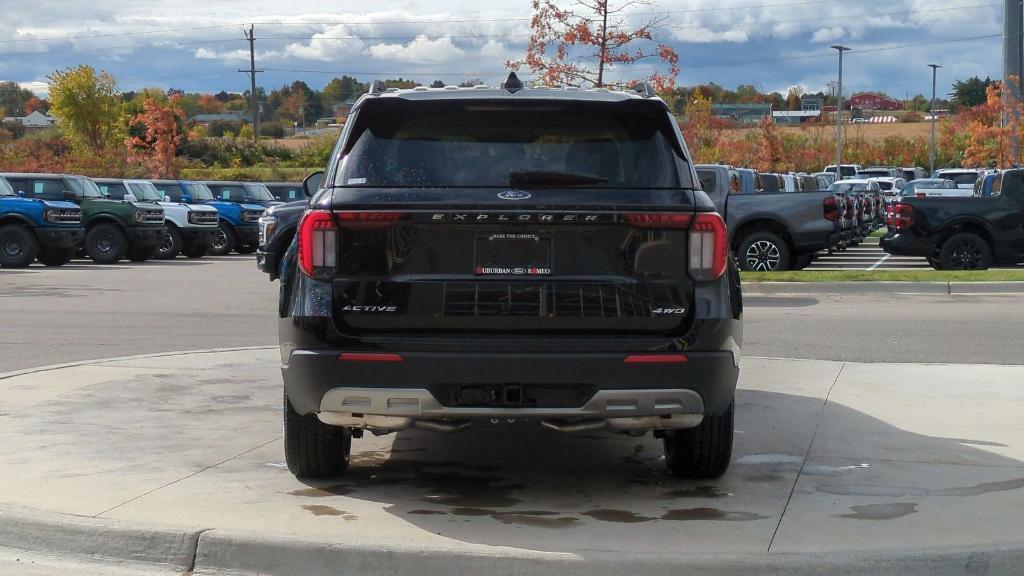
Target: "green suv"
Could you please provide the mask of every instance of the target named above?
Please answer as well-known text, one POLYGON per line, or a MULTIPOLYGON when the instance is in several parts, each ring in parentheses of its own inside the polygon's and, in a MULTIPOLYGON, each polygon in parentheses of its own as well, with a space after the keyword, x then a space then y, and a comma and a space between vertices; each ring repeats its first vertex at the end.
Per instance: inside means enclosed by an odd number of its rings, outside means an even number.
POLYGON ((17 194, 22 197, 49 200, 72 200, 82 207, 82 223, 86 230, 84 249, 89 258, 100 264, 113 264, 124 258, 134 261, 144 261, 152 257, 165 231, 163 207, 151 202, 133 202, 109 199, 105 196, 91 179, 82 176, 54 174, 9 173, 3 174, 17 194))

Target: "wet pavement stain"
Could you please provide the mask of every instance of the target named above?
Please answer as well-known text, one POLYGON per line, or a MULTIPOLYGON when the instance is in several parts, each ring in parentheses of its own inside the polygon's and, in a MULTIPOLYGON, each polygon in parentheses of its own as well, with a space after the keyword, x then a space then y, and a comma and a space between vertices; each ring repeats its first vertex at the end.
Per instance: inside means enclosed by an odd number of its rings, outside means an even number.
POLYGON ((903 517, 917 512, 918 503, 890 503, 886 504, 878 504, 850 507, 851 513, 840 515, 840 517, 853 519, 868 520, 888 520, 903 517))
POLYGON ((502 494, 493 493, 488 495, 487 493, 469 494, 442 497, 438 496, 425 496, 423 500, 432 504, 464 508, 488 507, 501 508, 511 507, 521 502, 521 500, 502 494))
POLYGON ((301 507, 316 516, 344 516, 348 514, 348 512, 334 508, 335 507, 320 505, 305 505, 301 507))
POLYGON ((788 481, 786 477, 778 474, 755 474, 744 477, 744 480, 748 482, 766 483, 788 481))
POLYGON ((657 518, 642 516, 630 511, 611 509, 596 509, 581 513, 584 515, 603 522, 622 523, 639 523, 652 521, 657 518))
POLYGON ((321 487, 313 487, 295 490, 288 492, 289 495, 304 497, 319 497, 342 496, 349 495, 354 491, 351 486, 344 484, 336 484, 331 486, 321 487))
POLYGON ((959 487, 934 491, 936 495, 965 497, 970 496, 976 496, 995 492, 1010 491, 1024 488, 1024 478, 998 482, 984 483, 971 487, 959 487))
POLYGON ((406 514, 413 515, 421 515, 425 516, 432 515, 447 515, 448 513, 444 511, 433 510, 423 509, 419 509, 415 510, 411 510, 406 514))
POLYGON ((516 513, 502 513, 494 516, 494 518, 504 524, 555 529, 568 528, 576 525, 579 519, 572 517, 549 517, 525 515, 516 513))
POLYGON ((733 496, 732 492, 725 492, 714 486, 700 486, 691 488, 673 490, 662 494, 661 497, 669 499, 684 498, 718 499, 733 496))
POLYGON ((748 512, 723 511, 715 508, 705 507, 697 507, 699 508, 679 509, 668 510, 661 518, 662 520, 675 521, 750 521, 766 519, 770 517, 748 512))

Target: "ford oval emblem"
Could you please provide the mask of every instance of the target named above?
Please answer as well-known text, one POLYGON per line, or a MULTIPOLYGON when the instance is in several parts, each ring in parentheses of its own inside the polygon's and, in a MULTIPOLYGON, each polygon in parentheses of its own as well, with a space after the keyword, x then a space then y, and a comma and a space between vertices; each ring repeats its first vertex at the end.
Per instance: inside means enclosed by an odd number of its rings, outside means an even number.
POLYGON ((527 192, 523 191, 511 190, 510 190, 499 193, 497 196, 502 199, 507 200, 523 200, 531 198, 531 194, 527 192))

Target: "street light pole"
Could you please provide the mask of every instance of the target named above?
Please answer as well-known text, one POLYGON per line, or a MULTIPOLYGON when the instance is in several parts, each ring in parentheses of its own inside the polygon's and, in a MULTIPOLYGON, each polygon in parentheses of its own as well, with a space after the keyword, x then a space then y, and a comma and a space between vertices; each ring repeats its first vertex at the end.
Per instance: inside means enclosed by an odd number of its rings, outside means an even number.
POLYGON ((842 116, 843 94, 843 53, 852 49, 845 46, 839 45, 834 45, 830 48, 837 50, 839 54, 836 121, 836 155, 835 159, 836 171, 836 180, 842 180, 841 168, 842 150, 842 116))
POLYGON ((933 71, 932 94, 931 102, 929 107, 931 119, 931 138, 929 159, 930 163, 930 174, 934 173, 935 169, 936 151, 936 114, 935 110, 937 69, 943 67, 934 63, 928 65, 933 71))

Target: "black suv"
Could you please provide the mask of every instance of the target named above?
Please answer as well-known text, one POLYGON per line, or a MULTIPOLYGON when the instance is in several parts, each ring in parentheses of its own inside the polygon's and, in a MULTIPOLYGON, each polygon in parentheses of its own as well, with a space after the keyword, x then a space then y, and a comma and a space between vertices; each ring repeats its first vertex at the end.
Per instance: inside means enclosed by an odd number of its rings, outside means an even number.
POLYGON ((309 477, 337 476, 347 468, 352 437, 412 428, 454 432, 475 423, 526 419, 561 432, 607 431, 663 437, 668 468, 679 476, 716 477, 726 472, 731 455, 735 390, 739 371, 742 319, 739 277, 728 255, 726 226, 700 187, 686 146, 667 106, 646 83, 630 91, 526 88, 512 75, 500 88, 383 90, 376 86, 354 106, 318 192, 311 199, 282 268, 280 343, 283 366, 286 461, 293 474, 309 477))

